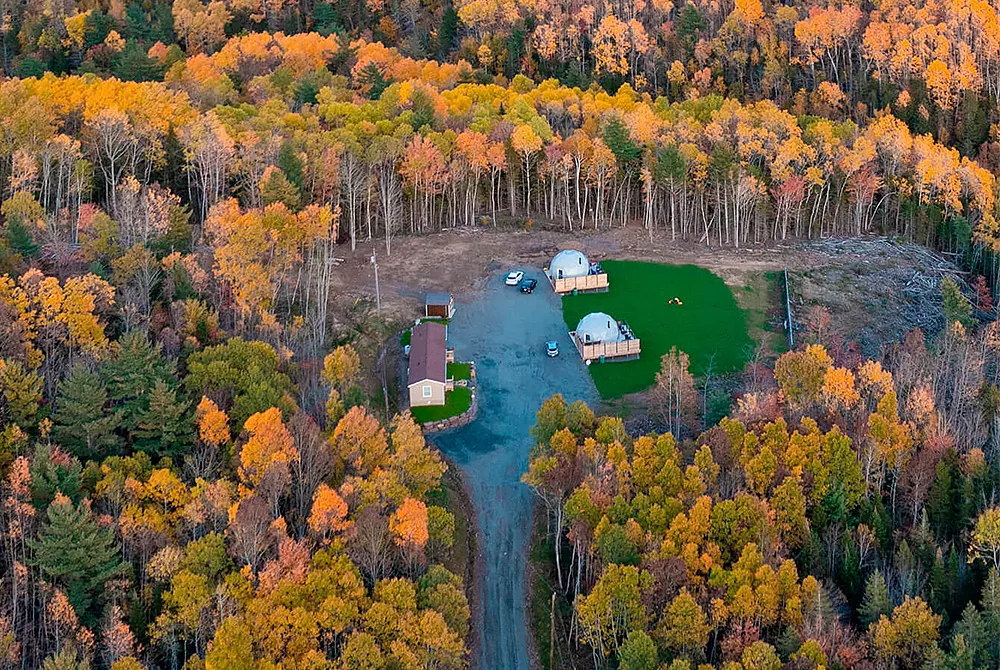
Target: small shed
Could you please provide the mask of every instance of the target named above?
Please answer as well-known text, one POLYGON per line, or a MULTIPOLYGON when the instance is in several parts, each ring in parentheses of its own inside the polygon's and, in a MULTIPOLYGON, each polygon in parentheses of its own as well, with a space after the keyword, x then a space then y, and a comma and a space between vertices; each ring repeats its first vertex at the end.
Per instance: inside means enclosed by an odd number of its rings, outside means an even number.
POLYGON ((434 317, 438 318, 451 319, 455 310, 454 298, 452 294, 446 293, 428 293, 425 299, 425 317, 430 318, 434 317))

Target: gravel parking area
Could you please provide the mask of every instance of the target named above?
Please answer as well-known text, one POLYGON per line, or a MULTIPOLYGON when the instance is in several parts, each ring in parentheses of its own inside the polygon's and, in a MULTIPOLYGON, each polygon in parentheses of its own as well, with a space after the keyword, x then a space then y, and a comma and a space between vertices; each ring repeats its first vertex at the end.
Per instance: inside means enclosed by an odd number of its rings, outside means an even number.
POLYGON ((504 272, 492 274, 480 290, 456 296, 457 312, 449 327, 449 344, 455 347, 457 360, 476 360, 479 407, 478 419, 468 426, 434 436, 431 440, 463 469, 479 521, 479 566, 481 596, 478 610, 481 637, 475 666, 485 670, 522 669, 529 667, 525 579, 531 528, 532 491, 519 480, 526 468, 532 441, 528 433, 542 400, 561 392, 569 401, 583 399, 594 404, 599 395, 568 337, 559 302, 539 268, 517 267, 539 282, 534 294, 527 295, 503 284, 504 272), (552 359, 545 355, 545 341, 558 340, 561 355, 552 359))

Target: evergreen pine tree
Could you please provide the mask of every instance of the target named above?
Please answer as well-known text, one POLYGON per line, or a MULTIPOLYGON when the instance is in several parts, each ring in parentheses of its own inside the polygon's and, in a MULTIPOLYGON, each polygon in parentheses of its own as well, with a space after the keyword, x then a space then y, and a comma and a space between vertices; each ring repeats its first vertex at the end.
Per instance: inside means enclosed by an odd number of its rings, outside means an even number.
POLYGON ((12 218, 8 221, 6 235, 7 242, 11 250, 18 254, 27 258, 35 258, 38 254, 40 249, 39 245, 35 242, 29 230, 22 220, 18 218, 12 218))
POLYGON ((279 168, 270 172, 261 185, 262 200, 265 205, 281 203, 291 210, 297 210, 300 199, 300 190, 285 175, 279 168))
POLYGON ((966 573, 962 566, 964 565, 964 561, 960 560, 958 551, 953 543, 945 563, 946 574, 946 578, 950 588, 950 598, 947 605, 952 615, 958 614, 957 609, 963 602, 968 600, 965 590, 967 586, 966 581, 966 573))
POLYGON ((366 65, 359 73, 358 80, 368 87, 368 97, 372 100, 378 100, 382 94, 391 82, 384 76, 382 72, 376 64, 373 62, 366 65))
POLYGON ((98 461, 109 455, 119 454, 120 441, 114 433, 120 422, 120 414, 109 410, 107 406, 108 396, 107 389, 100 376, 79 365, 74 368, 71 373, 60 385, 54 416, 53 437, 55 442, 84 461, 90 459, 98 461))
POLYGON ((160 79, 163 75, 163 69, 156 60, 150 58, 140 44, 131 39, 124 50, 115 59, 113 70, 114 75, 124 81, 146 82, 160 79))
POLYGON ((917 595, 919 591, 919 579, 921 575, 919 563, 910 547, 909 542, 904 539, 900 544, 894 556, 894 566, 899 578, 901 588, 904 596, 907 595, 912 597, 917 595))
POLYGON ((108 580, 121 574, 126 567, 120 561, 118 548, 110 531, 100 528, 84 505, 75 506, 66 496, 58 495, 47 510, 47 523, 42 527, 37 540, 29 543, 34 553, 33 562, 37 565, 48 582, 63 589, 81 621, 88 626, 94 623, 105 584, 108 580))
POLYGON ((956 515, 954 507, 956 490, 957 458, 953 449, 949 449, 936 467, 934 481, 928 495, 927 506, 927 513, 938 539, 947 539, 953 537, 956 530, 956 515))
POLYGON ((438 57, 442 60, 446 60, 454 45, 460 22, 459 16, 452 3, 448 3, 442 14, 441 26, 438 32, 438 57))
POLYGON ((164 381, 172 386, 176 385, 173 365, 162 356, 160 345, 151 345, 142 331, 132 331, 122 336, 119 341, 119 352, 102 367, 101 374, 107 381, 110 398, 115 407, 121 410, 123 427, 132 435, 136 429, 138 421, 148 406, 147 395, 155 386, 157 381, 164 381))
POLYGON ((334 5, 329 2, 317 2, 312 15, 315 31, 319 33, 322 37, 327 37, 331 34, 341 29, 338 14, 334 5))
POLYGON ((859 568, 860 558, 856 543, 849 533, 844 540, 843 555, 838 576, 840 585, 845 594, 852 602, 856 602, 861 594, 862 584, 862 575, 859 568))
POLYGON ((948 324, 959 322, 964 325, 970 323, 972 312, 972 305, 968 298, 962 293, 960 288, 956 282, 950 277, 946 276, 942 281, 941 286, 942 303, 944 314, 947 320, 948 324))
POLYGON ((148 41, 151 33, 149 18, 141 3, 137 2, 130 2, 126 8, 125 25, 124 27, 126 36, 142 41, 148 41))
POLYGON ((990 667, 998 667, 1000 663, 1000 575, 995 568, 990 568, 981 592, 981 610, 986 629, 989 646, 990 667))
POLYGON ((296 189, 302 190, 304 182, 304 163, 294 145, 290 140, 286 140, 280 147, 277 159, 277 166, 291 183, 295 185, 296 189))
POLYGON ((953 629, 953 634, 956 639, 960 635, 964 637, 966 648, 974 663, 974 667, 987 667, 989 663, 987 628, 983 617, 973 603, 969 602, 953 629))
POLYGON ((949 582, 946 568, 942 553, 939 549, 931 569, 930 582, 931 591, 930 594, 930 604, 933 610, 939 614, 946 614, 948 603, 950 599, 951 584, 949 582))
POLYGON ((861 519, 874 533, 878 541, 879 547, 883 550, 888 551, 891 545, 892 523, 881 496, 871 496, 863 507, 861 514, 861 519))
POLYGON ((185 253, 189 250, 192 230, 191 220, 191 209, 186 205, 181 206, 172 206, 169 211, 170 225, 166 232, 157 239, 151 246, 154 251, 165 256, 175 251, 185 253))
POLYGON ((77 459, 66 453, 44 444, 37 444, 29 468, 31 479, 31 494, 32 502, 36 508, 43 509, 49 505, 59 492, 76 503, 82 498, 81 484, 82 467, 77 459))
POLYGON ((134 433, 136 449, 152 452, 157 455, 175 457, 183 454, 193 442, 193 423, 189 413, 190 403, 177 397, 177 390, 162 381, 157 381, 150 393, 148 408, 140 416, 134 433))
MULTIPOLYGON (((185 170, 186 162, 184 153, 185 149, 178 136, 175 128, 171 126, 163 140, 163 162, 158 171, 161 184, 175 193, 182 193, 187 186, 187 174, 185 170)), ((154 248, 158 246, 162 248, 164 240, 159 240, 154 244, 154 248)), ((169 67, 172 62, 168 51, 166 67, 169 67)), ((171 234, 168 230, 167 237, 171 234)), ((173 211, 170 216, 173 218, 173 211)), ((173 227, 173 220, 170 226, 173 227)))
POLYGON ((892 610, 892 605, 890 601, 886 582, 880 571, 876 570, 867 580, 864 598, 858 612, 861 621, 866 627, 878 620, 883 614, 888 616, 892 610))
POLYGON ((618 118, 614 118, 606 124, 604 131, 603 138, 608 147, 616 157, 623 170, 631 170, 637 165, 643 150, 632 141, 627 127, 618 118))
POLYGON ((979 512, 978 501, 984 498, 980 495, 982 491, 982 478, 978 482, 976 477, 962 475, 961 492, 956 502, 956 524, 957 533, 970 528, 979 512))

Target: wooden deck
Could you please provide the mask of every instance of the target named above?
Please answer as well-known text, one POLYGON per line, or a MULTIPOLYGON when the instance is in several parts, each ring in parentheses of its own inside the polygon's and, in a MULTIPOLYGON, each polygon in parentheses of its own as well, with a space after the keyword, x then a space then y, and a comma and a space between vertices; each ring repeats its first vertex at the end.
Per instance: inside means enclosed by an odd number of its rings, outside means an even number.
POLYGON ((581 277, 565 278, 554 278, 548 274, 548 268, 545 268, 545 275, 549 280, 556 294, 562 294, 571 293, 575 290, 577 292, 602 292, 609 290, 609 279, 606 273, 589 274, 581 277))
POLYGON ((640 340, 635 338, 613 343, 584 343, 577 337, 576 332, 572 331, 570 336, 583 360, 596 360, 613 361, 633 360, 638 359, 641 351, 640 340))

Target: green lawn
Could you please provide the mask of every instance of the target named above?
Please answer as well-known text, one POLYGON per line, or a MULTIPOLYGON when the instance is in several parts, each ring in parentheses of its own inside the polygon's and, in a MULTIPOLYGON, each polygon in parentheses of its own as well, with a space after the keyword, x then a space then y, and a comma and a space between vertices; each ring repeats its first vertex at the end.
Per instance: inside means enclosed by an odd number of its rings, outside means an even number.
POLYGON ((582 317, 591 312, 604 312, 620 321, 627 321, 641 342, 640 360, 600 364, 596 362, 589 367, 602 398, 609 399, 644 390, 654 383, 662 355, 674 345, 689 355, 692 374, 701 375, 711 361, 714 374, 741 369, 745 362, 748 347, 752 346, 745 316, 724 281, 706 269, 691 265, 680 266, 628 261, 603 261, 602 266, 609 276, 610 290, 605 292, 563 296, 563 316, 569 329, 574 330, 582 317), (674 297, 680 298, 683 305, 672 305, 667 302, 674 297))
POLYGON ((411 413, 415 421, 419 423, 438 421, 462 414, 471 407, 471 390, 467 387, 457 387, 452 391, 447 392, 445 405, 439 406, 424 406, 411 408, 411 413))
POLYGON ((471 363, 454 362, 454 363, 447 363, 447 376, 455 380, 467 380, 471 379, 471 363))

